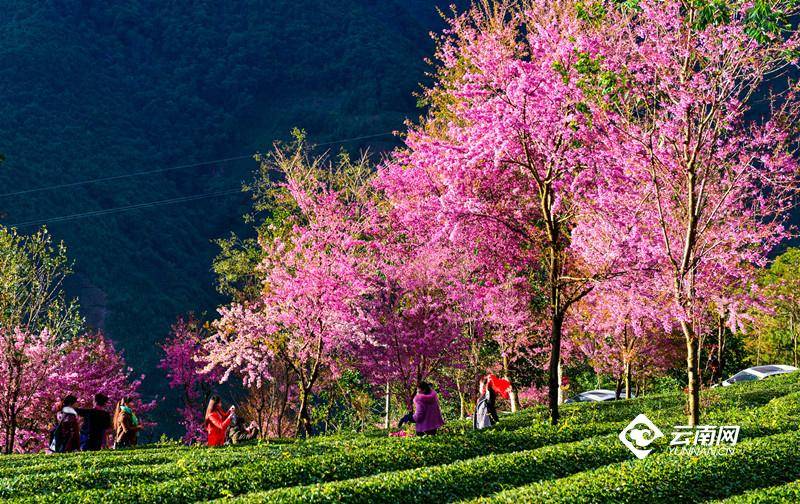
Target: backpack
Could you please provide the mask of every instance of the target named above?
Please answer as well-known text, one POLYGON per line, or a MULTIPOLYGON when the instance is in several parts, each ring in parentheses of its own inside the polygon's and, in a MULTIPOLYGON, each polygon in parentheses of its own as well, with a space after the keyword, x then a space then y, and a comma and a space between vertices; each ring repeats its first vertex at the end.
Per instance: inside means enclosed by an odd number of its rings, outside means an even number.
POLYGON ((51 452, 56 453, 62 453, 66 451, 70 442, 75 437, 77 424, 70 418, 75 416, 67 413, 62 415, 55 428, 51 431, 50 442, 48 447, 51 452))
POLYGON ((64 420, 62 418, 51 432, 50 435, 49 450, 54 453, 60 453, 64 452, 66 443, 66 437, 63 432, 64 431, 63 426, 64 420))

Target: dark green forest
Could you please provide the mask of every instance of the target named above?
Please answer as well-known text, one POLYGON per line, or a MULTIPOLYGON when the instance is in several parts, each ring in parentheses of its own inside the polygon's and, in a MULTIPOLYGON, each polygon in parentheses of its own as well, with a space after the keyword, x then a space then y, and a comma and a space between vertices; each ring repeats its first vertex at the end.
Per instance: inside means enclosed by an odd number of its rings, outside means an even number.
MULTIPOLYGON (((105 2, 89 0, 5 1, 0 16, 0 150, 6 158, 0 169, 0 222, 30 233, 44 221, 57 239, 64 240, 76 265, 67 290, 79 298, 88 324, 109 334, 123 349, 131 367, 147 375, 144 390, 147 395, 168 395, 163 373, 156 368, 160 355, 155 343, 164 339, 177 315, 193 310, 211 313, 224 300, 215 290, 211 263, 218 250, 213 241, 235 231, 247 237, 248 231, 240 216, 250 207, 247 194, 235 194, 112 214, 53 222, 58 217, 239 188, 257 167, 248 159, 40 191, 34 189, 249 154, 269 149, 274 140, 287 139, 293 126, 305 129, 311 142, 320 143, 393 131, 420 114, 413 96, 428 69, 424 60, 434 49, 428 33, 443 25, 437 10, 451 2, 428 0, 250 0, 233 2, 140 0, 105 2)), ((323 147, 333 149, 370 149, 377 155, 397 144, 389 135, 323 147)))

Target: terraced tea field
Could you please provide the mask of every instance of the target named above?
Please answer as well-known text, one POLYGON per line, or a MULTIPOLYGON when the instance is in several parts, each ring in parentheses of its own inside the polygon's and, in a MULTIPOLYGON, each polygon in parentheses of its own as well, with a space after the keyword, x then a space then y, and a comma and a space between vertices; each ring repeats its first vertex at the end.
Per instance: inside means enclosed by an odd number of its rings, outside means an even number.
POLYGON ((166 444, 130 450, 58 455, 14 455, 0 458, 0 498, 9 502, 48 502, 179 503, 218 500, 246 502, 565 502, 798 502, 800 491, 800 374, 796 374, 704 392, 704 423, 712 425, 738 425, 741 429, 738 443, 731 454, 690 456, 670 453, 667 448, 673 426, 684 423, 682 394, 655 395, 614 403, 586 403, 565 406, 562 425, 548 426, 545 409, 535 408, 502 417, 500 423, 489 431, 473 432, 467 422, 449 422, 441 435, 427 438, 390 438, 378 433, 322 437, 304 441, 285 440, 213 449, 166 444), (667 434, 656 442, 653 453, 640 461, 617 438, 620 431, 642 412, 667 434))

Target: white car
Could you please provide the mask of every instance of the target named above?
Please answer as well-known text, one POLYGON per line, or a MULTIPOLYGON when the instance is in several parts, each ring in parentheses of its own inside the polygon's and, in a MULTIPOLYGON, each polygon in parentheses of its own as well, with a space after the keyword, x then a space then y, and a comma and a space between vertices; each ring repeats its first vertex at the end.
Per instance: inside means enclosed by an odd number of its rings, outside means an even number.
POLYGON ((776 375, 789 373, 798 371, 798 368, 787 365, 763 365, 749 368, 741 371, 726 380, 722 381, 722 386, 728 386, 740 382, 761 380, 768 377, 776 375))
MULTIPOLYGON (((566 403, 583 402, 599 402, 616 400, 616 395, 615 391, 606 389, 598 389, 580 393, 573 397, 565 401, 566 403)), ((620 398, 620 399, 624 399, 624 391, 620 398)))

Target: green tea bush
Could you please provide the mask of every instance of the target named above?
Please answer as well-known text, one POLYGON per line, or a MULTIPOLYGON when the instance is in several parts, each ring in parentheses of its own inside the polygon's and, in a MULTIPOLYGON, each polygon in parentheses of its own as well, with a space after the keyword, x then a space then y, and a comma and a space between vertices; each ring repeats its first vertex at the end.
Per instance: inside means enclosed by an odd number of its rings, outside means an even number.
POLYGON ((631 452, 620 443, 615 436, 604 436, 574 443, 550 446, 538 449, 507 454, 490 455, 444 465, 378 474, 374 476, 309 486, 283 488, 269 492, 247 495, 240 498, 242 502, 332 502, 377 503, 413 502, 428 499, 446 502, 475 496, 536 481, 557 478, 632 457, 631 452))
POLYGON ((685 398, 679 393, 653 395, 626 401, 565 405, 562 423, 550 427, 543 407, 502 416, 498 426, 475 433, 466 421, 450 422, 439 436, 428 438, 391 438, 371 432, 359 435, 332 435, 303 440, 281 440, 211 449, 169 443, 129 450, 71 454, 0 457, 0 498, 12 502, 47 502, 182 503, 234 497, 253 502, 322 501, 374 502, 412 502, 425 499, 446 502, 484 497, 491 501, 634 502, 723 498, 754 489, 742 498, 776 499, 793 491, 791 485, 764 488, 798 479, 795 462, 800 409, 800 373, 752 383, 703 391, 703 422, 714 425, 741 425, 741 441, 733 455, 692 457, 666 453, 670 426, 685 423, 685 398), (644 413, 667 433, 647 460, 619 462, 633 457, 615 436, 639 413, 644 413))
MULTIPOLYGON (((557 478, 632 457, 631 453, 613 435, 589 439, 582 442, 550 446, 536 450, 481 457, 446 465, 380 474, 369 477, 303 487, 286 488, 244 497, 245 502, 393 502, 414 501, 423 496, 448 501, 478 496, 494 491, 537 481, 557 478)), ((741 435, 749 438, 794 430, 796 424, 796 416, 800 410, 800 392, 775 399, 765 406, 755 409, 756 413, 740 422, 741 435), (772 421, 762 422, 761 417, 769 417, 772 421)), ((660 444, 662 449, 667 441, 665 437, 660 444)), ((681 418, 672 416, 672 423, 681 418)))
POLYGON ((474 501, 488 503, 545 502, 549 503, 602 502, 653 503, 696 502, 711 498, 727 497, 750 489, 800 479, 800 459, 797 455, 797 447, 800 442, 800 431, 785 433, 739 442, 733 454, 713 456, 687 456, 669 453, 656 454, 640 461, 619 463, 556 480, 543 482, 498 493, 493 496, 474 501))
POLYGON ((782 485, 752 490, 720 501, 716 501, 716 504, 770 504, 780 502, 800 502, 800 480, 782 485))
POLYGON ((132 478, 126 482, 119 479, 110 491, 104 487, 58 494, 37 496, 34 500, 41 502, 183 502, 208 499, 298 485, 355 478, 379 473, 448 463, 489 453, 505 453, 538 448, 549 444, 566 442, 589 438, 619 430, 620 426, 615 424, 579 425, 569 428, 538 425, 514 431, 493 430, 474 432, 461 436, 447 436, 424 438, 395 439, 391 450, 379 442, 377 447, 338 451, 323 455, 296 457, 287 452, 279 458, 256 459, 243 466, 208 472, 202 471, 176 479, 171 478, 158 482, 153 481, 139 482, 132 478))

